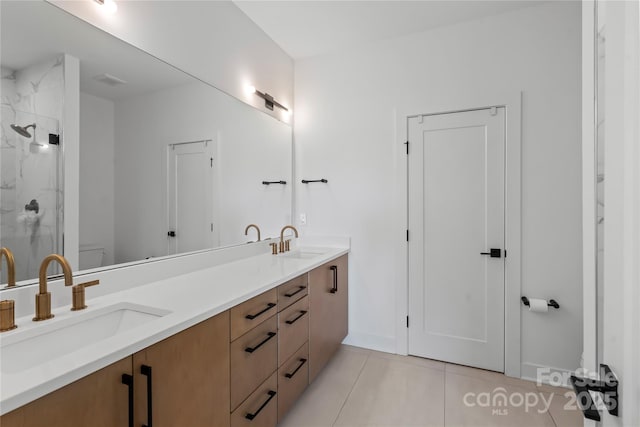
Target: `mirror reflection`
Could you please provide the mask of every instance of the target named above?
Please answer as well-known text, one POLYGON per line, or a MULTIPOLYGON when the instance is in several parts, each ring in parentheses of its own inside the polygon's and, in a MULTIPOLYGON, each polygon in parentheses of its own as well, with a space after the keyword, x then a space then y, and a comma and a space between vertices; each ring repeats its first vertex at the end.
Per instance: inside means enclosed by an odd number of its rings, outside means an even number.
MULTIPOLYGON (((49 253, 68 253, 70 248, 64 246, 64 197, 79 198, 79 224, 65 233, 77 233, 80 270, 102 267, 256 240, 256 234, 244 235, 247 224, 258 223, 263 238, 274 236, 291 218, 292 137, 289 125, 253 108, 45 2, 2 2, 2 57, 1 190, 0 245, 14 251, 17 281, 36 279, 40 261, 49 253), (74 126, 79 129, 79 162, 65 155, 65 129, 74 126), (79 183, 62 182, 64 168, 78 168, 79 183), (64 99, 64 90, 77 85, 80 99, 64 99), (79 77, 71 78, 65 72, 75 60, 79 63, 79 77), (264 185, 262 181, 283 181, 287 184, 264 185)), ((6 270, 3 266, 1 283, 7 283, 6 270)))

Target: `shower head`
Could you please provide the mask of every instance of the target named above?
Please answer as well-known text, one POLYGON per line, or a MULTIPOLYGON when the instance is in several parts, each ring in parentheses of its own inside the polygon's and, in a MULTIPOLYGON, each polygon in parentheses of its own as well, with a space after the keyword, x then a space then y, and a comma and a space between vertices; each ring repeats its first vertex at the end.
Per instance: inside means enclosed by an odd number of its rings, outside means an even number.
POLYGON ((13 130, 22 136, 26 138, 28 138, 32 136, 30 132, 28 130, 31 126, 35 131, 36 125, 35 123, 23 127, 13 124, 10 125, 13 130))

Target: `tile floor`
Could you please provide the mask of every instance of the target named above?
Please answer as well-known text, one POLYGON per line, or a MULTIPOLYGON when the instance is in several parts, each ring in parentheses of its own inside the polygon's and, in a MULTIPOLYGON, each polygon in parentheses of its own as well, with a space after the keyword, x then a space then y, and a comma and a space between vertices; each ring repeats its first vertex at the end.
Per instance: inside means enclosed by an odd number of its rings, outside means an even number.
POLYGON ((579 410, 564 408, 572 403, 568 389, 537 385, 532 382, 506 377, 502 374, 420 358, 400 356, 347 346, 343 346, 330 363, 309 387, 278 427, 373 426, 403 427, 414 426, 568 426, 583 426, 583 418, 579 410), (506 396, 507 402, 499 399, 506 396))

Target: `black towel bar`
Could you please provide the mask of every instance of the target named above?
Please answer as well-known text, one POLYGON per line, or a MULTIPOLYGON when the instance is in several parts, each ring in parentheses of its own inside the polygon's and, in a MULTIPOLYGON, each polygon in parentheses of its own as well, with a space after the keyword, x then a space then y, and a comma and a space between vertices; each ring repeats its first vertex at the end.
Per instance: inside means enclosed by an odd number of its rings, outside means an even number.
POLYGON ((314 180, 304 180, 303 178, 302 183, 304 184, 313 183, 317 182, 328 183, 328 180, 323 178, 324 179, 314 180))

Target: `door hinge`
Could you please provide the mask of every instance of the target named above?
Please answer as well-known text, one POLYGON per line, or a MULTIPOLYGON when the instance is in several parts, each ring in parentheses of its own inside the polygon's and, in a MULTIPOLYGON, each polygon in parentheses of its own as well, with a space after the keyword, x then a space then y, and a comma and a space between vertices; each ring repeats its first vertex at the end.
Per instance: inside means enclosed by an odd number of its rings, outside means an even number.
POLYGON ((507 250, 504 250, 504 256, 506 259, 507 255, 507 250))
POLYGON ((409 152, 409 141, 407 141, 404 143, 406 146, 406 153, 408 156, 409 152))
POLYGON ((406 316, 406 327, 409 328, 409 316, 406 316))
POLYGON ((210 225, 211 232, 213 232, 214 231, 213 224, 212 222, 210 225))
POLYGON ((406 233, 406 240, 408 243, 409 239, 409 231, 407 228, 406 233))
POLYGON ((213 167, 213 157, 211 157, 210 160, 210 167, 213 167))

